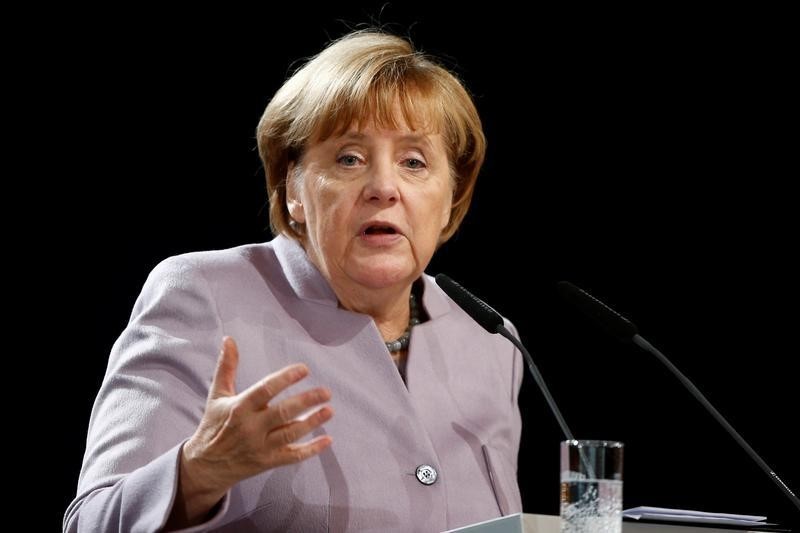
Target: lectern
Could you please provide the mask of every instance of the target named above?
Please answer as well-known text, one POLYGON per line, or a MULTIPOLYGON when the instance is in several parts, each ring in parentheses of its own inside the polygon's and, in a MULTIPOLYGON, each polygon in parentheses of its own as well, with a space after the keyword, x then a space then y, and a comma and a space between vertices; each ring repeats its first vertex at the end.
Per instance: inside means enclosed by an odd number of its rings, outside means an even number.
MULTIPOLYGON (((558 516, 520 513, 451 530, 448 533, 560 533, 560 520, 558 516)), ((786 531, 779 529, 760 528, 754 530, 738 528, 714 527, 695 527, 689 524, 685 525, 642 523, 623 521, 623 533, 729 533, 733 532, 742 533, 761 533, 765 531, 786 531)))

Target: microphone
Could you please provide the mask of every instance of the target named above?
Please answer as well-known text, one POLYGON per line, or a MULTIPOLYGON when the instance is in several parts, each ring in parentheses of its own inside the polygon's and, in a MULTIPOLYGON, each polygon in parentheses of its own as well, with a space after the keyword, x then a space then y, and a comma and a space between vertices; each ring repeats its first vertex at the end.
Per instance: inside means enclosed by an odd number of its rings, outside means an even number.
POLYGON ((561 281, 557 285, 562 296, 590 318, 596 321, 603 329, 624 342, 631 342, 657 357, 677 378, 747 453, 790 500, 800 510, 800 500, 775 472, 713 406, 689 379, 656 348, 638 334, 638 329, 633 323, 587 292, 566 281, 561 281))
POLYGON ((502 316, 491 307, 444 274, 438 274, 435 278, 436 282, 452 300, 480 325, 490 333, 499 334, 511 341, 521 352, 525 358, 529 370, 544 396, 550 408, 567 440, 575 440, 559 410, 530 354, 524 346, 505 326, 502 316))

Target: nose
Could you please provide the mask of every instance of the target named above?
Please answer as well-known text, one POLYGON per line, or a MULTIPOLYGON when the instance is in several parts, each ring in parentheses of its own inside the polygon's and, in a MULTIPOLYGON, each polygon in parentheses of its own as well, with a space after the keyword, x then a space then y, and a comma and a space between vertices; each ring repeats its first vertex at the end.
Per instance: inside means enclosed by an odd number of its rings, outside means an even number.
POLYGON ((391 205, 397 202, 399 195, 398 182, 399 178, 396 174, 396 170, 392 161, 388 160, 382 160, 374 163, 368 175, 363 191, 363 197, 365 201, 382 206, 391 205))

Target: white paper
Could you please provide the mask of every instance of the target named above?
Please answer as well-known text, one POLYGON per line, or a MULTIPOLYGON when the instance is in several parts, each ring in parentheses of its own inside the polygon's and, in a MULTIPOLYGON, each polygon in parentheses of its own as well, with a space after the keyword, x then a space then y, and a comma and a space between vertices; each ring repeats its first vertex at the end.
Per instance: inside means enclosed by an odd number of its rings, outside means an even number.
POLYGON ((757 526, 774 525, 766 522, 766 516, 747 515, 724 513, 715 513, 691 510, 661 508, 644 506, 623 510, 623 517, 636 520, 640 519, 697 523, 724 525, 734 525, 757 526))
POLYGON ((517 513, 472 524, 454 529, 449 530, 443 533, 522 533, 523 530, 522 513, 517 513))

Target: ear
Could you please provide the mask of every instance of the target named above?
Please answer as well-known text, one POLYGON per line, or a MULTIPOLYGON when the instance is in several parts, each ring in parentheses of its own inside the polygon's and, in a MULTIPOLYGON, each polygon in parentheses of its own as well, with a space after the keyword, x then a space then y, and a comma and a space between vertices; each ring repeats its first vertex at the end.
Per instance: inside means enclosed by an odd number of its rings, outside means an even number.
POLYGON ((306 222, 303 204, 299 196, 297 178, 295 175, 295 165, 292 161, 287 168, 286 185, 286 202, 288 211, 292 219, 296 222, 302 224, 306 222))

